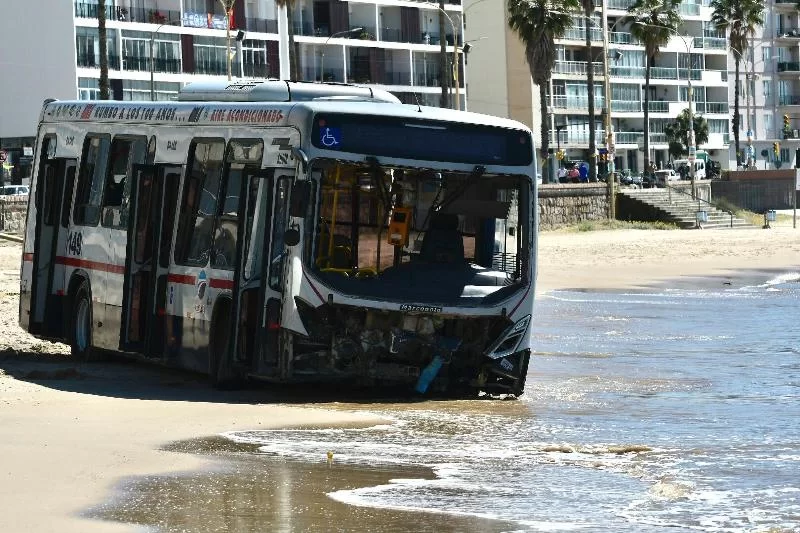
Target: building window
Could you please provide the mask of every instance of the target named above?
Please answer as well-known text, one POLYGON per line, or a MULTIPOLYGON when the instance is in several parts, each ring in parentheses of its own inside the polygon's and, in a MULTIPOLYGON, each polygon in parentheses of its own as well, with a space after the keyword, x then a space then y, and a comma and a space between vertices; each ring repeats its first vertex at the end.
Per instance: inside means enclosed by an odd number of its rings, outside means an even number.
POLYGON ((725 134, 730 132, 730 128, 728 120, 722 119, 708 119, 707 124, 708 122, 709 132, 711 134, 725 134))
POLYGON ((100 92, 99 89, 99 80, 94 78, 79 78, 78 83, 78 98, 81 100, 95 100, 99 99, 100 92))
POLYGON ((771 59, 771 47, 769 46, 763 46, 762 49, 762 61, 766 63, 767 62, 771 59))
MULTIPOLYGON (((150 81, 138 80, 123 80, 123 100, 130 101, 150 101, 150 81)), ((158 101, 167 100, 176 100, 180 87, 180 83, 176 82, 160 82, 156 81, 153 85, 154 100, 158 101)))
POLYGON ((789 162, 791 159, 790 160, 789 149, 787 148, 781 148, 780 151, 780 161, 783 162, 789 162))

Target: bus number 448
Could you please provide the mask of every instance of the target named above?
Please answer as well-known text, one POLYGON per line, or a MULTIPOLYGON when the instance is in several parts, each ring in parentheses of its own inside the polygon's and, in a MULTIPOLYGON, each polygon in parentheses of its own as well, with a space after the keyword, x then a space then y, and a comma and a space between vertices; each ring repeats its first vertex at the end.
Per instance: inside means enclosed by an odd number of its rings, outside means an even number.
POLYGON ((82 236, 81 232, 71 232, 67 239, 67 252, 72 255, 80 256, 82 249, 82 236))

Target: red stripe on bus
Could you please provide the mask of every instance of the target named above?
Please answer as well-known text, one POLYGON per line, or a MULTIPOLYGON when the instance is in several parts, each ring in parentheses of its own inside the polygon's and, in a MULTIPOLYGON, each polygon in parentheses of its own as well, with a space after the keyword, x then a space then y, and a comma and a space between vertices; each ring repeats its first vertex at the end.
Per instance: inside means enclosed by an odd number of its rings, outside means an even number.
POLYGON ((32 262, 34 257, 34 254, 32 253, 24 253, 23 256, 23 261, 30 262, 32 262))
POLYGON ((314 292, 323 304, 325 303, 325 299, 323 297, 314 285, 311 280, 306 273, 304 269, 303 271, 303 275, 311 287, 314 292))
POLYGON ((231 280, 219 279, 211 278, 209 281, 209 287, 213 288, 226 289, 232 290, 235 283, 231 280))
POLYGON ((173 274, 169 274, 167 279, 169 283, 174 283, 191 285, 195 285, 195 277, 190 275, 173 274))
POLYGON ((88 260, 72 257, 56 256, 56 263, 62 265, 89 269, 90 270, 100 271, 118 274, 124 274, 125 269, 124 265, 118 265, 88 260))

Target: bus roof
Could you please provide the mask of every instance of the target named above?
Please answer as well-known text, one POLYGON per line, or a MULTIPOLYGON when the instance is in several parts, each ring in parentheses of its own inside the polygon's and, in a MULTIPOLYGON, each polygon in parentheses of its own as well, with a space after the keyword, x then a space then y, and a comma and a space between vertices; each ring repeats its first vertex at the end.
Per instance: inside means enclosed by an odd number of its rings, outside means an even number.
MULTIPOLYGON (((346 95, 328 95, 302 101, 212 101, 204 100, 182 101, 143 101, 83 100, 71 101, 45 100, 40 119, 44 123, 62 122, 73 123, 113 123, 167 125, 269 126, 286 126, 292 124, 302 124, 316 113, 341 113, 396 117, 422 121, 426 120, 491 126, 530 132, 528 127, 516 121, 495 116, 413 104, 392 103, 377 98, 353 99, 346 95)), ((300 84, 311 86, 328 87, 323 84, 300 84)), ((315 89, 306 91, 309 96, 315 89)), ((278 82, 288 87, 287 82, 278 82)))
POLYGON ((241 80, 233 82, 212 80, 189 83, 179 91, 178 101, 233 102, 289 102, 310 101, 324 99, 342 99, 376 101, 400 103, 399 99, 389 92, 382 89, 349 84, 335 83, 294 82, 283 80, 241 80))

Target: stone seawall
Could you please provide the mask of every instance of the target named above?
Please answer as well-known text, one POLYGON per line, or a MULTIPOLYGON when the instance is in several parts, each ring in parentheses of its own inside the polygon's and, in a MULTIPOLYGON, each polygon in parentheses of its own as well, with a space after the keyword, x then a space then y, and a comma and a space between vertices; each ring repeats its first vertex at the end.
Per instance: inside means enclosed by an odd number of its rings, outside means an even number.
POLYGON ((586 221, 601 220, 608 218, 609 205, 607 184, 602 183, 591 183, 587 184, 547 184, 539 186, 539 225, 542 230, 554 229, 586 221))
POLYGON ((21 201, 11 200, 13 201, 0 200, 0 232, 21 235, 24 233, 25 221, 27 206, 27 201, 21 201))

